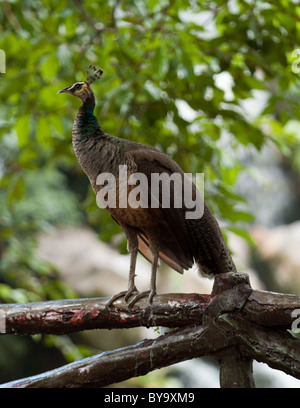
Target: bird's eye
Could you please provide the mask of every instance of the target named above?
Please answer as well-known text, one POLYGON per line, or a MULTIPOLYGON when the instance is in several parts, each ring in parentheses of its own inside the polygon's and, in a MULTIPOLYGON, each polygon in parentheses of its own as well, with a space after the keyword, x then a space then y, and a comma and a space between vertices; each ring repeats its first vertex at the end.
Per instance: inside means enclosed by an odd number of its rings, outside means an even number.
POLYGON ((75 84, 69 89, 73 91, 71 92, 75 92, 81 89, 82 88, 82 84, 77 83, 75 84))

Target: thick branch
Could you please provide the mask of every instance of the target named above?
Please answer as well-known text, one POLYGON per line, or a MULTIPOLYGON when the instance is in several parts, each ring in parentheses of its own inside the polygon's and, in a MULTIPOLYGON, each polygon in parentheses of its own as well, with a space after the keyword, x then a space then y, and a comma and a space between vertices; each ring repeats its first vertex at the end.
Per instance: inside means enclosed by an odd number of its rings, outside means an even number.
POLYGON ((209 295, 189 294, 166 294, 157 296, 154 304, 150 305, 147 299, 140 300, 137 307, 131 309, 121 300, 114 303, 115 307, 107 308, 106 305, 108 298, 81 299, 65 300, 19 304, 8 304, 0 306, 0 316, 5 316, 6 325, 4 334, 34 334, 38 333, 57 334, 65 334, 90 329, 132 328, 142 326, 151 327, 155 326, 178 327, 201 323, 203 311, 211 299, 209 295))
POLYGON ((61 368, 39 375, 1 385, 0 387, 7 388, 18 387, 16 388, 65 387, 102 387, 107 385, 125 380, 132 377, 143 375, 153 370, 192 358, 214 353, 224 347, 228 344, 228 339, 220 337, 216 338, 212 336, 209 330, 205 330, 200 326, 196 326, 175 330, 154 340, 145 340, 135 345, 113 351, 107 352, 66 365, 61 368))
POLYGON ((68 365, 56 370, 37 376, 3 385, 14 387, 80 387, 103 386, 147 373, 152 370, 192 358, 207 355, 215 356, 221 363, 221 382, 223 386, 232 386, 229 373, 233 371, 228 368, 233 362, 236 369, 234 373, 236 386, 253 386, 253 380, 251 370, 252 359, 264 362, 300 379, 300 342, 291 336, 286 329, 290 329, 293 321, 292 311, 300 308, 300 298, 296 296, 251 290, 247 275, 230 273, 216 277, 212 295, 183 294, 179 295, 170 294, 157 296, 153 305, 149 305, 147 300, 141 300, 131 311, 123 301, 117 301, 112 308, 105 307, 107 299, 84 299, 46 302, 17 305, 1 305, 0 316, 6 316, 6 333, 51 333, 58 334, 94 328, 112 328, 144 326, 165 326, 169 327, 188 326, 169 333, 154 340, 146 340, 134 346, 106 353, 68 365))
POLYGON ((300 296, 295 295, 253 290, 245 306, 245 316, 252 321, 265 326, 285 328, 286 329, 290 329, 294 319, 292 312, 296 309, 300 309, 300 296))
POLYGON ((259 326, 254 323, 250 323, 238 314, 228 313, 219 316, 214 322, 209 318, 205 327, 199 325, 192 327, 181 328, 153 340, 145 340, 133 346, 107 352, 66 365, 58 369, 36 376, 4 384, 0 387, 19 387, 23 388, 32 387, 101 387, 137 376, 143 375, 153 370, 193 358, 208 355, 216 357, 221 362, 221 386, 233 386, 232 370, 228 366, 238 354, 239 364, 235 366, 235 386, 253 386, 252 378, 249 374, 252 358, 266 363, 300 379, 300 342, 290 337, 288 333, 259 326))
POLYGON ((261 362, 267 363, 270 367, 281 370, 288 374, 300 379, 300 341, 291 336, 286 330, 276 330, 258 325, 240 317, 239 315, 229 314, 225 314, 219 317, 220 328, 222 325, 229 334, 234 331, 244 355, 261 362))
POLYGON ((220 366, 220 384, 222 388, 253 388, 255 387, 253 375, 253 362, 252 358, 246 357, 242 354, 238 347, 232 347, 222 351, 219 358, 217 354, 215 356, 219 362, 220 366))
MULTIPOLYGON (((39 333, 62 334, 91 329, 114 328, 129 328, 142 326, 151 327, 155 326, 178 327, 201 323, 204 310, 212 300, 213 295, 185 294, 166 294, 157 296, 153 304, 149 305, 147 300, 140 300, 133 309, 128 309, 127 304, 121 301, 116 301, 113 308, 106 308, 107 298, 82 299, 64 300, 23 304, 6 304, 0 306, 0 316, 6 315, 6 330, 4 334, 34 334, 39 333)), ((300 300, 299 296, 253 290, 244 305, 242 312, 243 316, 251 321, 266 326, 290 329, 293 321, 292 311, 300 308, 300 300)))

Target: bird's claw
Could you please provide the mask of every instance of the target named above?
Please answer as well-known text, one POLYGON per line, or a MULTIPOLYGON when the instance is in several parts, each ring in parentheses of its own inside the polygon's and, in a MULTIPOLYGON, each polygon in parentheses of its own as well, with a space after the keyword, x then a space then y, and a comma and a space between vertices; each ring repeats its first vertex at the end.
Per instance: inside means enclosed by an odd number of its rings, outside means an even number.
POLYGON ((129 298, 133 295, 134 295, 132 299, 130 300, 128 304, 128 308, 132 308, 135 303, 140 299, 144 297, 148 296, 149 303, 151 304, 153 300, 153 298, 156 294, 156 291, 152 290, 150 290, 142 292, 138 292, 138 291, 135 287, 127 291, 123 291, 111 297, 106 305, 106 307, 111 307, 115 301, 116 300, 122 297, 124 297, 125 302, 127 303, 129 298))
POLYGON ((129 309, 130 308, 140 299, 144 297, 148 296, 149 303, 151 304, 153 300, 154 295, 155 297, 156 292, 151 290, 149 290, 147 291, 141 292, 136 294, 131 300, 128 304, 129 309))
POLYGON ((139 293, 137 289, 135 288, 137 287, 132 287, 134 288, 129 289, 125 295, 124 298, 125 301, 127 302, 130 297, 131 296, 135 293, 139 293))
POLYGON ((115 295, 110 298, 106 305, 106 307, 111 307, 116 300, 120 298, 124 297, 125 302, 127 302, 131 295, 132 295, 136 292, 138 292, 138 291, 134 285, 131 289, 130 287, 127 291, 122 291, 119 293, 115 295))
POLYGON ((128 292, 127 291, 123 291, 115 295, 110 298, 106 305, 106 307, 111 307, 116 300, 122 297, 125 297, 128 292))

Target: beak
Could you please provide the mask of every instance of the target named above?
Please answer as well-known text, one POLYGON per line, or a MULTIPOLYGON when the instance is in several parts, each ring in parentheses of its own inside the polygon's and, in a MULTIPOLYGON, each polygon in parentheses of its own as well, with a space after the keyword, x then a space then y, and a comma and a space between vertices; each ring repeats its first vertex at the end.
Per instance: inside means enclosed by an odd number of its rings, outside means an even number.
POLYGON ((70 87, 65 87, 67 88, 64 88, 58 91, 58 95, 60 93, 70 93, 69 90, 70 87))

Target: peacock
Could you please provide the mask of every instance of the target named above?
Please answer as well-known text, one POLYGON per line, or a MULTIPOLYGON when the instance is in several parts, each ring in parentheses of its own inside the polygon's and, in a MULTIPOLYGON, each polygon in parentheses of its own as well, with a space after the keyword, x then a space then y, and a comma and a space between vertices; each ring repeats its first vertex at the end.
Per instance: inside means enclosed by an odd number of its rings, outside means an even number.
POLYGON ((195 262, 201 275, 212 277, 220 273, 236 272, 236 268, 217 222, 194 183, 186 177, 180 166, 169 157, 153 147, 110 135, 103 130, 94 114, 95 104, 95 97, 90 85, 104 73, 101 69, 90 66, 91 73, 85 81, 75 83, 59 91, 58 93, 67 93, 79 98, 82 102, 73 124, 72 139, 74 151, 80 165, 87 176, 97 197, 100 195, 104 201, 110 193, 115 193, 115 199, 107 202, 106 208, 125 233, 130 257, 128 288, 110 298, 106 306, 112 306, 116 299, 123 297, 130 308, 141 298, 147 296, 150 304, 156 294, 156 278, 159 258, 178 273, 191 268, 195 262), (179 175, 182 181, 190 184, 194 204, 198 202, 203 210, 198 218, 186 216, 192 209, 181 200, 181 206, 173 204, 183 193, 177 191, 174 183, 170 183, 170 206, 164 206, 162 200, 164 191, 161 185, 154 195, 152 184, 155 175, 161 176, 164 174, 171 178, 175 175, 179 175), (136 263, 138 251, 152 264, 149 290, 142 292, 138 291, 135 284, 136 263), (140 205, 120 205, 120 202, 128 204, 128 199, 135 186, 133 180, 139 176, 144 180, 144 192, 140 190, 137 198, 144 196, 144 201, 135 200, 140 205), (111 175, 115 181, 112 188, 107 188, 108 179, 103 185, 99 182, 100 175, 111 175), (120 182, 120 168, 125 170, 125 184, 120 182))

